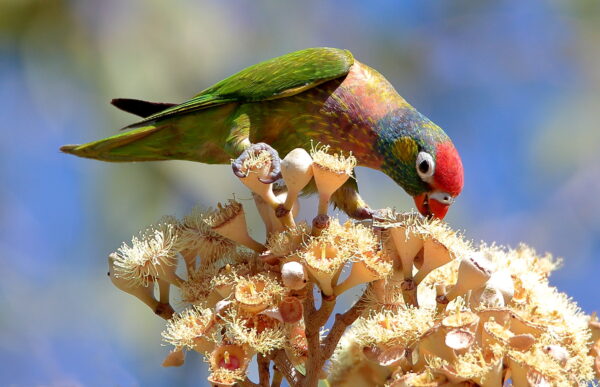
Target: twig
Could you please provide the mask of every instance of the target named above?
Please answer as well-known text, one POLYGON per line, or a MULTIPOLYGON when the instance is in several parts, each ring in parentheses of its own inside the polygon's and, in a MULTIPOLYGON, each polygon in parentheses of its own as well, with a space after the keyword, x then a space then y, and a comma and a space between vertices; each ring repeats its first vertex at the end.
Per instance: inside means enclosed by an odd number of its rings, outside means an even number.
POLYGON ((322 298, 322 304, 319 310, 315 312, 312 318, 314 319, 314 324, 320 327, 324 326, 328 320, 336 304, 336 299, 328 299, 322 298))
POLYGON ((402 294, 406 304, 413 306, 418 308, 417 289, 417 285, 412 279, 408 278, 403 281, 401 285, 402 294))
POLYGON ((305 375, 302 381, 302 385, 306 387, 312 387, 317 385, 320 368, 318 366, 319 360, 321 356, 320 351, 321 347, 320 343, 319 330, 321 326, 315 317, 317 314, 314 303, 313 284, 309 283, 306 297, 304 301, 304 316, 305 332, 308 350, 308 357, 305 366, 305 375))
POLYGON ((336 314, 334 323, 329 333, 323 342, 319 367, 322 367, 326 360, 328 360, 332 355, 341 337, 349 325, 353 324, 355 320, 359 317, 366 303, 367 298, 366 295, 371 285, 369 285, 365 290, 360 298, 352 307, 342 314, 336 314))
POLYGON ((268 387, 270 378, 270 360, 261 354, 257 354, 257 360, 259 376, 259 385, 263 387, 268 387))
POLYGON ((243 387, 261 387, 260 385, 253 382, 247 377, 246 376, 245 380, 239 382, 238 384, 243 387))
POLYGON ((290 361, 283 349, 279 349, 274 352, 271 357, 276 366, 277 371, 283 374, 283 375, 287 380, 290 386, 296 386, 299 381, 299 377, 298 373, 290 361))
POLYGON ((275 365, 273 368, 274 371, 273 376, 271 383, 271 387, 280 387, 281 383, 283 379, 283 375, 282 372, 279 371, 275 365))

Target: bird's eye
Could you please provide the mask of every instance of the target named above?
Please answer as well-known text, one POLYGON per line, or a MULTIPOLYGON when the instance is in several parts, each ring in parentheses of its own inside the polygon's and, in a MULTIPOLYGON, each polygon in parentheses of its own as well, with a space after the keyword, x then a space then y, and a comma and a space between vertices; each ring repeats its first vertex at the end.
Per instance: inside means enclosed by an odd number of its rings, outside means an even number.
POLYGON ((428 182, 434 174, 435 170, 435 163, 432 156, 426 152, 420 152, 417 157, 416 162, 416 168, 418 173, 422 180, 428 182))

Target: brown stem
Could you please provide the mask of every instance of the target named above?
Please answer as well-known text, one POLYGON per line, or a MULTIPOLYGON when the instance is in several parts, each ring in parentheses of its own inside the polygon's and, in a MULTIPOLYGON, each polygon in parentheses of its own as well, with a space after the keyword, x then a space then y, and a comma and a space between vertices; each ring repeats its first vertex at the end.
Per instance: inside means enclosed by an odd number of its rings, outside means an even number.
POLYGON ((274 372, 273 377, 271 383, 271 387, 280 387, 281 383, 283 379, 283 373, 279 371, 280 370, 276 367, 274 367, 274 372))
POLYGON ((352 307, 342 314, 336 314, 334 323, 328 335, 324 340, 322 347, 322 352, 319 366, 319 370, 323 365, 332 355, 340 339, 347 327, 354 323, 354 322, 360 315, 366 303, 367 299, 366 295, 371 285, 369 285, 365 290, 360 298, 352 307))
POLYGON ((159 287, 159 299, 160 303, 167 304, 169 304, 170 300, 170 284, 164 280, 163 279, 159 279, 157 280, 159 287))
POLYGON ((284 350, 280 349, 275 351, 271 356, 271 358, 275 364, 278 372, 282 373, 285 378, 287 379, 290 386, 296 386, 298 383, 299 377, 298 373, 295 368, 291 363, 284 350))
POLYGON ((320 358, 320 340, 319 333, 320 325, 315 317, 317 314, 314 303, 313 284, 309 283, 306 297, 304 301, 304 315, 305 333, 307 342, 308 352, 307 360, 305 364, 305 370, 306 370, 302 385, 306 387, 312 387, 317 385, 319 373, 320 369, 316 369, 320 358))
POLYGON ((237 383, 242 387, 261 387, 260 385, 255 383, 251 381, 246 376, 246 379, 237 383))
POLYGON ((315 312, 312 318, 314 319, 314 324, 320 327, 324 326, 328 320, 336 304, 336 298, 330 299, 326 299, 322 297, 322 304, 319 310, 315 312))
POLYGON ((269 368, 270 364, 270 360, 261 354, 257 354, 257 360, 259 376, 259 385, 263 387, 268 387, 270 379, 270 372, 269 368))
POLYGON ((406 304, 418 308, 417 289, 416 283, 410 278, 404 280, 401 284, 401 288, 404 299, 406 304))

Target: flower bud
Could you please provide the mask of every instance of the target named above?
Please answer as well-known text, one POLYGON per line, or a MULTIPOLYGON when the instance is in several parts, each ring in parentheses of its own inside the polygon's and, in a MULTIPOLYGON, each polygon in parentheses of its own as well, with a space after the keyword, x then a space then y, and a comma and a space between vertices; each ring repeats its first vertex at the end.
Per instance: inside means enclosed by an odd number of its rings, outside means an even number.
POLYGON ((446 346, 454 350, 458 354, 464 354, 473 344, 475 340, 475 337, 473 333, 469 331, 458 329, 449 331, 446 335, 444 341, 446 346))
POLYGON ((304 266, 300 263, 295 261, 290 261, 282 265, 281 272, 282 281, 284 285, 289 288, 294 290, 298 290, 303 289, 306 285, 306 275, 304 266))
POLYGON ((559 345, 548 345, 542 348, 542 351, 552 356, 560 365, 564 367, 570 357, 568 350, 563 347, 559 345))
POLYGON ((283 322, 290 323, 294 323, 299 321, 303 316, 303 307, 301 302, 295 297, 285 297, 279 304, 278 309, 282 318, 283 322))
POLYGON ((284 209, 288 211, 292 209, 301 190, 309 183, 313 176, 312 159, 308 153, 303 148, 296 148, 286 155, 281 164, 281 173, 288 190, 284 205, 284 209))
POLYGON ((185 352, 181 349, 176 349, 172 351, 165 357, 165 358, 162 364, 163 367, 179 367, 183 365, 185 361, 185 352))

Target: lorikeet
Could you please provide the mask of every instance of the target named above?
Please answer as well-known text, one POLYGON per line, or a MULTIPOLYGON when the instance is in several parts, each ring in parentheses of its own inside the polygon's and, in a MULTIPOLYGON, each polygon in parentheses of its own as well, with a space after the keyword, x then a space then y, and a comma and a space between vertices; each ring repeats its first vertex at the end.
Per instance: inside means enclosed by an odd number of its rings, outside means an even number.
MULTIPOLYGON (((247 153, 254 146, 284 155, 298 147, 308 148, 317 143, 329 145, 333 151, 353 154, 360 165, 383 171, 413 197, 421 214, 443 218, 454 199, 461 192, 463 185, 463 170, 460 158, 452 142, 441 129, 406 102, 383 76, 373 69, 355 60, 348 50, 329 48, 310 48, 281 56, 249 67, 204 90, 190 100, 180 104, 155 103, 129 99, 115 99, 113 105, 145 118, 125 128, 131 130, 100 140, 81 145, 65 145, 60 150, 79 156, 107 161, 145 161, 175 159, 224 164, 247 153)), ((366 218, 373 214, 358 194, 355 180, 350 180, 333 195, 332 202, 353 218, 366 218)), ((271 181, 279 177, 278 163, 274 163, 271 181)), ((239 159, 232 165, 238 174, 239 159)))

